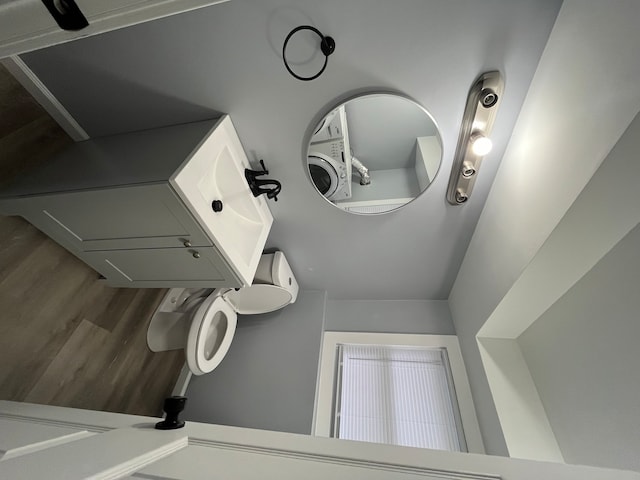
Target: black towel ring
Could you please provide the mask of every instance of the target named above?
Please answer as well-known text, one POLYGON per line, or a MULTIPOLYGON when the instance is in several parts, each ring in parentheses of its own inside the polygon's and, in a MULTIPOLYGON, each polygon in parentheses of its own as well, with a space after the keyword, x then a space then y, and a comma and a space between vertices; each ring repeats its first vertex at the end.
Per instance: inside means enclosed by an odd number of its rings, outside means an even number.
POLYGON ((319 77, 325 71, 328 61, 328 56, 334 52, 335 48, 335 42, 333 38, 328 36, 324 36, 317 28, 308 25, 304 25, 295 28, 288 34, 285 40, 282 53, 284 64, 288 72, 297 79, 303 81, 310 81, 319 77), (319 72, 312 76, 308 77, 302 77, 293 72, 288 63, 286 57, 286 48, 291 37, 300 30, 309 30, 317 34, 321 38, 320 48, 325 57, 324 64, 319 72))

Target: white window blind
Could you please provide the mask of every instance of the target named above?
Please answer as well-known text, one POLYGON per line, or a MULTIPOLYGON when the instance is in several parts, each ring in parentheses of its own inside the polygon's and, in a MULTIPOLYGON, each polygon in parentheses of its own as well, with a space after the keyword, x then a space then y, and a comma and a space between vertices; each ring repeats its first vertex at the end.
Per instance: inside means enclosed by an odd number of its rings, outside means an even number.
POLYGON ((388 444, 455 451, 465 451, 466 447, 462 438, 456 402, 450 379, 446 349, 442 348, 386 346, 382 345, 354 345, 344 344, 338 346, 339 366, 336 389, 334 435, 339 438, 388 444))

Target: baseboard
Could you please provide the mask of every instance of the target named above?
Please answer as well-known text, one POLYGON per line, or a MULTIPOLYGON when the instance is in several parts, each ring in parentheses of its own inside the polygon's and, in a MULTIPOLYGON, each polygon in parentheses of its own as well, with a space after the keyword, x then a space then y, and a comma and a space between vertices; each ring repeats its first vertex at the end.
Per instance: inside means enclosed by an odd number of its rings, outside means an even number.
POLYGON ((190 370, 186 362, 185 363, 176 382, 172 391, 172 396, 184 396, 186 392, 188 385, 193 374, 190 370))
POLYGON ((22 60, 18 55, 14 55, 0 60, 0 61, 7 69, 23 86, 47 112, 65 131, 74 141, 79 141, 86 140, 90 138, 86 132, 56 98, 52 93, 40 80, 36 75, 22 60))

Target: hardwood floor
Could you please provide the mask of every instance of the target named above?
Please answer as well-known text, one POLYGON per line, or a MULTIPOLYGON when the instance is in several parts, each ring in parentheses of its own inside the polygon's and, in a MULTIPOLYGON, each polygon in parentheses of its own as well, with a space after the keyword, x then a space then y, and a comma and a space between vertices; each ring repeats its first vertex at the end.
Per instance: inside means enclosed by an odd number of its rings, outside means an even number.
MULTIPOLYGON (((0 399, 146 415, 159 415, 164 397, 169 395, 184 362, 183 351, 151 353, 146 346, 146 332, 150 317, 165 293, 162 289, 113 289, 102 284, 94 271, 21 218, 0 216, 0 399)), ((9 73, 0 64, 0 188, 17 176, 73 142, 9 73)))

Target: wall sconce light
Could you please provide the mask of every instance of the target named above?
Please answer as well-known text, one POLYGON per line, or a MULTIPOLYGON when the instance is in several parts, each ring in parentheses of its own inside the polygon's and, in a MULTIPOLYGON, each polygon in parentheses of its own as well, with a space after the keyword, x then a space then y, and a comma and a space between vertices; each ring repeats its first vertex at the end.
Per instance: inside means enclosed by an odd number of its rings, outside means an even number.
POLYGON ((447 192, 447 201, 453 205, 460 205, 466 202, 470 196, 475 182, 482 158, 490 152, 493 146, 490 135, 497 112, 498 104, 503 92, 504 84, 500 72, 494 71, 482 74, 471 87, 468 97, 463 117, 461 130, 456 150, 447 192))

